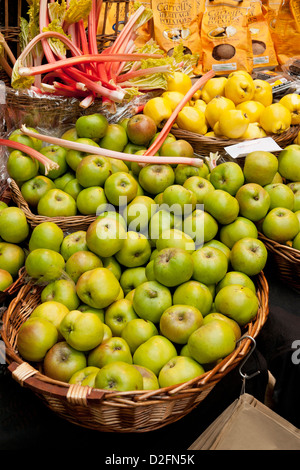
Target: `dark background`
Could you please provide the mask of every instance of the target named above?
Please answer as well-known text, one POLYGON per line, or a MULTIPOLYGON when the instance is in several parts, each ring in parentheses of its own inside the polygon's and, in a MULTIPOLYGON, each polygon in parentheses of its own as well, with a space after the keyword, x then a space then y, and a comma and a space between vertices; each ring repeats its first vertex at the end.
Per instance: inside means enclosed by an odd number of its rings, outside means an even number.
MULTIPOLYGON (((84 428, 68 422, 57 415, 29 390, 22 387, 12 379, 4 364, 0 370, 0 450, 8 450, 37 449, 42 450, 74 448, 84 448, 93 449, 104 458, 114 452, 120 455, 135 455, 140 453, 155 452, 177 454, 186 452, 188 448, 197 438, 241 393, 242 379, 237 367, 224 377, 195 409, 185 417, 174 423, 154 431, 143 433, 106 433, 84 428)), ((270 312, 267 320, 257 339, 256 348, 242 369, 248 375, 259 369, 259 374, 246 381, 246 391, 263 403, 268 381, 268 369, 277 380, 274 388, 272 409, 295 426, 300 427, 299 391, 300 387, 300 366, 292 363, 291 356, 293 352, 292 346, 293 340, 300 340, 299 304, 299 293, 282 283, 271 255, 269 255, 268 263, 265 269, 265 274, 269 283, 270 295, 269 304, 270 312)))

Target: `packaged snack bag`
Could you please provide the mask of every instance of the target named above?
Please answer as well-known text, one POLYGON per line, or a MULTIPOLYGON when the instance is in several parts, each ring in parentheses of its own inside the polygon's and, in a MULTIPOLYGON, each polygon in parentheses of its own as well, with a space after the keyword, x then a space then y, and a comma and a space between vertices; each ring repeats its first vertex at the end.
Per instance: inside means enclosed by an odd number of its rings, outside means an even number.
POLYGON ((261 0, 251 0, 250 8, 249 21, 248 23, 252 41, 253 63, 253 69, 263 68, 264 69, 268 69, 275 68, 278 64, 272 37, 269 28, 266 16, 267 10, 262 4, 261 0))
POLYGON ((251 74, 253 66, 252 58, 253 60, 251 37, 248 25, 248 19, 250 11, 250 1, 228 0, 206 0, 202 20, 201 31, 201 35, 203 54, 203 71, 204 73, 212 69, 218 74, 228 74, 236 70, 245 70, 251 74))
POLYGON ((299 55, 300 51, 300 4, 299 0, 282 0, 275 23, 273 38, 276 53, 279 64, 283 64, 293 57, 299 55))
POLYGON ((180 0, 152 0, 152 5, 154 28, 154 39, 164 51, 171 55, 175 46, 180 43, 184 44, 187 53, 197 54, 201 55, 202 51, 201 45, 200 32, 201 15, 203 0, 190 1, 180 0))

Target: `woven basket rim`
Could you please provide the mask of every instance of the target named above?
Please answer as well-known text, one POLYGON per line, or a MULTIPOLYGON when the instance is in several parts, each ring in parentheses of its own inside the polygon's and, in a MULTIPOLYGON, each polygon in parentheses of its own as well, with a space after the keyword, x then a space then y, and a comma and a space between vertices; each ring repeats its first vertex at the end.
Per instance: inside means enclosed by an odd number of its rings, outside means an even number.
POLYGON ((259 232, 259 237, 264 243, 269 251, 270 251, 279 256, 293 263, 300 263, 300 251, 288 245, 285 245, 277 242, 265 236, 263 233, 259 232))
MULTIPOLYGON (((247 328, 235 350, 212 369, 198 377, 182 384, 150 391, 144 390, 125 392, 116 392, 80 386, 79 391, 82 400, 82 393, 86 393, 85 398, 89 404, 104 402, 108 405, 120 404, 131 407, 136 404, 146 404, 157 403, 157 400, 179 399, 189 394, 197 395, 206 388, 214 385, 246 356, 251 344, 251 338, 255 339, 266 321, 269 313, 268 301, 269 297, 269 287, 263 271, 257 277, 257 293, 259 300, 259 310, 257 316, 245 327, 247 328)), ((33 294, 39 294, 39 288, 31 284, 24 284, 9 305, 3 315, 2 338, 6 346, 6 360, 15 379, 22 385, 26 385, 34 391, 44 394, 56 395, 62 399, 70 398, 76 401, 76 397, 71 397, 75 387, 67 383, 53 380, 23 360, 13 346, 8 335, 8 328, 11 316, 18 306, 26 310, 26 296, 30 296, 31 308, 33 308, 33 294), (26 371, 25 380, 18 378, 16 371, 20 368, 25 368, 29 370, 29 375, 26 371)))

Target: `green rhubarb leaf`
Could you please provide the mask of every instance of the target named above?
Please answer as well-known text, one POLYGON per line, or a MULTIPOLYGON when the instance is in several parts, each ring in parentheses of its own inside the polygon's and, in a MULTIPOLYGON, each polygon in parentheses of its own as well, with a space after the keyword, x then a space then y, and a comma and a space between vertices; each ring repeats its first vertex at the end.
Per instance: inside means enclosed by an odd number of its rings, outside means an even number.
MULTIPOLYGON (((56 38, 48 38, 48 41, 51 48, 54 54, 58 56, 64 56, 66 55, 67 47, 60 39, 56 38)), ((55 19, 50 23, 49 22, 48 27, 43 28, 43 32, 50 31, 58 32, 59 33, 71 39, 71 37, 65 33, 60 23, 60 19, 55 19)))
POLYGON ((82 19, 86 19, 88 16, 91 10, 92 6, 92 0, 70 0, 69 6, 65 14, 65 21, 67 24, 71 24, 76 23, 82 19))
POLYGON ((25 65, 20 63, 19 59, 17 59, 12 71, 11 84, 11 86, 15 89, 28 89, 34 84, 35 78, 32 76, 20 76, 18 70, 19 72, 19 67, 25 65))
MULTIPOLYGON (((140 15, 135 24, 135 29, 137 29, 142 26, 150 20, 153 16, 153 12, 151 8, 147 7, 146 6, 144 12, 140 15)), ((142 4, 138 2, 135 2, 133 6, 136 11, 142 4)))
POLYGON ((67 5, 65 0, 60 1, 62 2, 55 1, 57 2, 52 2, 48 4, 48 9, 50 22, 51 22, 55 20, 59 20, 61 25, 62 25, 64 20, 66 11, 67 9, 67 5))

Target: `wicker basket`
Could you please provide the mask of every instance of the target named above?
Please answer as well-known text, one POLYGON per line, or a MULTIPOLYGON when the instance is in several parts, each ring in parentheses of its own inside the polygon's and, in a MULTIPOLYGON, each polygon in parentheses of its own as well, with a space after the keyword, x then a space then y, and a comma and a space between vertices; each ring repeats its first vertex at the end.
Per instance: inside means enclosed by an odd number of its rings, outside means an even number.
MULTIPOLYGON (((224 139, 220 137, 209 137, 177 128, 172 128, 171 132, 178 139, 183 139, 189 142, 193 147, 196 154, 205 156, 209 156, 210 152, 218 152, 222 160, 227 160, 231 159, 230 155, 226 152, 225 147, 237 144, 244 141, 229 139, 224 139)), ((300 129, 300 126, 290 126, 290 128, 281 134, 273 134, 269 136, 282 148, 284 148, 292 143, 297 136, 300 129)), ((242 164, 243 158, 238 158, 237 162, 242 164)))
POLYGON ((65 217, 62 216, 58 217, 50 217, 38 215, 33 213, 24 199, 21 192, 19 187, 16 182, 12 179, 10 179, 10 185, 12 200, 18 207, 22 209, 26 216, 29 225, 33 228, 43 222, 52 222, 58 225, 64 232, 82 230, 86 230, 91 223, 96 219, 96 215, 80 215, 65 217))
POLYGON ((262 271, 257 277, 257 293, 260 304, 259 310, 255 319, 244 327, 243 335, 247 335, 238 342, 235 351, 222 360, 216 367, 197 378, 183 384, 151 391, 115 392, 76 385, 55 381, 43 375, 43 371, 24 361, 18 354, 16 343, 18 332, 22 324, 30 315, 32 311, 40 302, 40 287, 29 285, 23 285, 4 313, 3 318, 2 338, 6 348, 6 360, 12 376, 19 384, 28 388, 40 398, 46 406, 63 418, 75 424, 95 430, 107 432, 131 433, 146 432, 161 428, 178 420, 185 416, 203 401, 216 384, 228 373, 245 359, 251 348, 251 338, 256 338, 266 321, 269 311, 268 306, 269 290, 268 283, 262 271))
POLYGON ((269 253, 271 253, 278 269, 278 274, 282 281, 284 281, 286 284, 300 292, 300 251, 293 248, 287 245, 283 245, 276 242, 266 237, 261 233, 259 233, 259 238, 265 245, 269 253))

